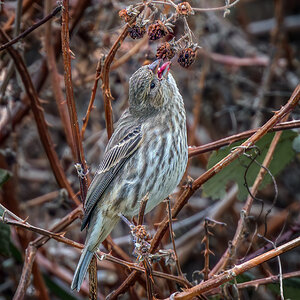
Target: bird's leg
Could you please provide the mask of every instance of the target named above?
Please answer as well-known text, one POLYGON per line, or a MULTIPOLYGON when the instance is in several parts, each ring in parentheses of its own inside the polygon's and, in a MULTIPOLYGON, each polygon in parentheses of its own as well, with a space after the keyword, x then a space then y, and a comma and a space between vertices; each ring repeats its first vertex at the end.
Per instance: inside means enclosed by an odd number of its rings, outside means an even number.
POLYGON ((129 226, 130 229, 132 229, 135 225, 128 220, 123 214, 119 213, 118 215, 124 223, 128 226, 129 226))

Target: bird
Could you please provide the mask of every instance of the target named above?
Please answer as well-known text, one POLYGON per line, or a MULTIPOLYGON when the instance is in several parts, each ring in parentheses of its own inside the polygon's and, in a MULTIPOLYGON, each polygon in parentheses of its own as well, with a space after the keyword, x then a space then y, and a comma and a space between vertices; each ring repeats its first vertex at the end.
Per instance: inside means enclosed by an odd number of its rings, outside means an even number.
POLYGON ((129 81, 129 106, 124 112, 116 124, 115 129, 106 147, 103 158, 88 189, 85 203, 85 207, 81 230, 87 227, 87 234, 84 248, 74 274, 71 289, 79 291, 94 253, 109 234, 122 216, 130 218, 138 214, 141 200, 147 195, 148 199, 145 210, 145 214, 149 212, 171 194, 179 183, 183 176, 187 165, 188 157, 188 152, 186 122, 186 116, 183 99, 175 81, 170 71, 170 62, 168 61, 162 64, 161 60, 156 60, 150 64, 140 67, 131 77, 129 81))

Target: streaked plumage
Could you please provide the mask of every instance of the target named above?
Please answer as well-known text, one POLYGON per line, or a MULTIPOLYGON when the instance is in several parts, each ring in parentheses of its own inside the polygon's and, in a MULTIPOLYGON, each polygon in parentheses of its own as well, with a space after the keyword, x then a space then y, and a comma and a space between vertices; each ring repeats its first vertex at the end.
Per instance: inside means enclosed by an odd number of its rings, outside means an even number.
POLYGON ((129 90, 129 108, 125 111, 116 125, 115 131, 106 148, 103 161, 100 165, 90 186, 87 195, 84 218, 82 224, 82 230, 88 225, 86 242, 72 282, 71 288, 79 291, 93 254, 117 223, 121 214, 128 218, 138 214, 139 208, 139 202, 149 191, 149 198, 146 209, 146 214, 168 196, 180 182, 186 167, 188 156, 185 113, 183 101, 172 75, 168 74, 169 64, 164 64, 156 73, 155 69, 156 61, 151 65, 142 67, 136 71, 130 79, 129 90))

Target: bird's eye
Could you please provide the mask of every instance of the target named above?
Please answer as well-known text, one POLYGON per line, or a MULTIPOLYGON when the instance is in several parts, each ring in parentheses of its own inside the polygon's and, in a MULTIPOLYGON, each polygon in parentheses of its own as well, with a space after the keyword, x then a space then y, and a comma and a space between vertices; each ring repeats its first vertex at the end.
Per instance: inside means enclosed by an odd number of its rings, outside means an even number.
POLYGON ((150 89, 153 89, 155 86, 155 82, 152 81, 150 85, 150 89))

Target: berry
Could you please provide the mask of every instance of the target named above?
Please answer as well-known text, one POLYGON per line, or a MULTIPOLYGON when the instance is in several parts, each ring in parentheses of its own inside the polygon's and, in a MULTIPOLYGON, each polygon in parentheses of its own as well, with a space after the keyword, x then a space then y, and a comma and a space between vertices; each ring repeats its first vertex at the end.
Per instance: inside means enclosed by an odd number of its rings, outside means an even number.
POLYGON ((129 35, 130 35, 132 39, 141 39, 144 35, 146 32, 145 26, 142 26, 134 25, 128 29, 129 35))
POLYGON ((128 14, 127 9, 123 9, 119 11, 119 17, 125 21, 125 22, 129 22, 131 20, 131 16, 128 14))
POLYGON ((167 28, 163 23, 162 21, 158 20, 155 23, 150 25, 148 29, 148 33, 150 41, 151 40, 157 40, 164 36, 168 33, 168 29, 167 28))
POLYGON ((182 50, 181 50, 179 54, 178 63, 183 67, 187 68, 193 63, 194 63, 196 56, 196 51, 191 48, 186 48, 182 50))
POLYGON ((178 14, 183 15, 189 15, 194 14, 194 12, 192 8, 188 2, 182 2, 178 4, 176 8, 178 14))
POLYGON ((157 48, 156 58, 157 57, 159 59, 168 59, 168 60, 172 59, 175 55, 175 49, 167 42, 165 42, 157 48))

